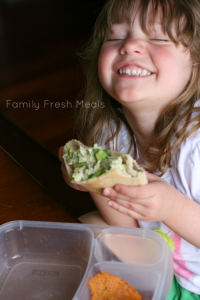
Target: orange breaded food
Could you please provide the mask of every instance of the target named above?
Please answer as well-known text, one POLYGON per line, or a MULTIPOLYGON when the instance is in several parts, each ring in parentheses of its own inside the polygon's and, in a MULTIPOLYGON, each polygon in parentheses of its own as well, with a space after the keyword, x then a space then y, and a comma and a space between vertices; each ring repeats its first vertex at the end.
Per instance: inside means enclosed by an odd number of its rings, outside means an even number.
POLYGON ((141 300, 142 298, 140 294, 130 285, 124 280, 117 276, 108 273, 104 271, 100 271, 100 272, 88 280, 89 288, 90 286, 91 296, 91 300, 141 300))

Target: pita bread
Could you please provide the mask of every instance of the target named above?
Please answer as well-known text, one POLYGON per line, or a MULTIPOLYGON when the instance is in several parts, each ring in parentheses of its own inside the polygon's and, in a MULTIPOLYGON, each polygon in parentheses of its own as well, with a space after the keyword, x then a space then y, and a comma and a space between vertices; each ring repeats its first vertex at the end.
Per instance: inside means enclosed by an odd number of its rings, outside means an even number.
MULTIPOLYGON (((86 181, 76 182, 90 191, 98 194, 103 196, 102 192, 103 188, 113 187, 117 184, 123 184, 129 186, 137 186, 144 185, 148 183, 145 170, 139 167, 134 159, 128 154, 124 154, 127 158, 128 161, 127 166, 127 170, 126 170, 128 174, 123 173, 116 169, 112 169, 105 173, 97 177, 90 178, 86 181)), ((82 146, 85 148, 91 148, 84 145, 78 140, 71 140, 64 146, 63 153, 63 157, 65 164, 67 170, 70 177, 71 177, 73 173, 73 169, 72 165, 69 165, 65 156, 64 155, 71 146, 77 150, 82 146)), ((122 153, 113 151, 107 150, 111 155, 117 158, 122 155, 122 153)))

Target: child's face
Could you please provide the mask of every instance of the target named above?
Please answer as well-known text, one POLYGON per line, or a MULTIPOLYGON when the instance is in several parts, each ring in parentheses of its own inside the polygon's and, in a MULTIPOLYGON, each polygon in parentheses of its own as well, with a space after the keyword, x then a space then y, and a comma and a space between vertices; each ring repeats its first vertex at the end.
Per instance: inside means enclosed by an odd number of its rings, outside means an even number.
MULTIPOLYGON (((149 36, 144 33, 140 25, 140 12, 138 12, 132 25, 126 22, 113 25, 113 32, 108 32, 103 43, 98 63, 99 78, 102 85, 106 92, 125 106, 131 103, 141 101, 146 105, 147 103, 161 108, 178 96, 182 92, 189 81, 191 76, 191 57, 189 51, 186 52, 184 46, 180 45, 178 47, 163 33, 161 23, 160 25, 161 18, 157 17, 157 21, 154 25, 156 30, 152 30, 149 36), (141 71, 143 76, 138 75, 141 71)), ((149 6, 148 15, 150 21, 151 9, 149 6)))

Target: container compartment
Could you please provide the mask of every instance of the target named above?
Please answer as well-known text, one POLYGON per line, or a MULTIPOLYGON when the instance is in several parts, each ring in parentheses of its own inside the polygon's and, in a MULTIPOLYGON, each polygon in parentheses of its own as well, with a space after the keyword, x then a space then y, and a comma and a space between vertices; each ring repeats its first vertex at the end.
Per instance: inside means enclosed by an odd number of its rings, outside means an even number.
POLYGON ((126 281, 137 290, 142 296, 142 300, 166 300, 171 285, 173 274, 173 263, 171 251, 169 247, 162 237, 152 231, 146 229, 107 227, 96 233, 96 240, 94 250, 94 255, 90 261, 90 265, 80 286, 73 300, 90 300, 90 290, 87 281, 101 270, 102 270, 120 277, 126 281))
POLYGON ((31 300, 40 299, 44 300, 53 299, 57 299, 61 300, 72 299, 81 281, 83 275, 83 271, 81 267, 77 265, 57 265, 55 264, 50 266, 49 264, 25 263, 19 263, 11 270, 1 290, 0 299, 4 300, 23 299, 31 300))
POLYGON ((147 268, 145 266, 141 266, 129 264, 123 264, 115 262, 107 263, 109 262, 102 262, 93 265, 87 274, 87 278, 85 278, 82 288, 78 295, 76 295, 77 299, 91 300, 89 285, 88 284, 88 280, 98 273, 101 269, 111 274, 118 276, 126 281, 138 291, 142 296, 142 300, 150 300, 155 299, 159 300, 162 298, 155 298, 157 288, 159 284, 161 278, 161 274, 154 266, 147 268))
POLYGON ((92 248, 94 235, 92 229, 85 227, 78 227, 71 224, 61 224, 42 222, 25 222, 21 221, 8 223, 0 227, 0 300, 23 299, 29 300, 36 299, 54 299, 58 300, 65 299, 72 299, 72 298, 81 282, 88 264, 92 248))
POLYGON ((98 261, 120 261, 126 263, 144 264, 146 265, 159 263, 159 262, 163 257, 163 245, 154 232, 152 236, 150 231, 148 231, 142 235, 141 234, 141 229, 137 230, 137 229, 131 231, 128 229, 112 229, 105 230, 97 235, 98 248, 96 246, 95 256, 98 261))

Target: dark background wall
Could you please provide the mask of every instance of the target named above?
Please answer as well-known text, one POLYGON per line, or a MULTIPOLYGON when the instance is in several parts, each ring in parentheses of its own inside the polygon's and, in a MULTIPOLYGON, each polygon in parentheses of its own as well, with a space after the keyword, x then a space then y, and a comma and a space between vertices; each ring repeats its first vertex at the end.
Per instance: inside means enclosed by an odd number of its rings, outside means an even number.
POLYGON ((93 26, 99 12, 106 0, 98 0, 94 1, 90 0, 77 1, 67 0, 0 0, 0 112, 34 138, 57 155, 58 148, 74 137, 73 129, 74 123, 73 111, 79 91, 84 85, 85 80, 77 53, 88 40, 92 33, 93 26), (66 108, 61 107, 64 101, 66 108), (45 102, 47 106, 44 106, 44 100, 50 100, 45 102), (59 104, 55 105, 56 102, 61 103, 59 108, 59 104))

